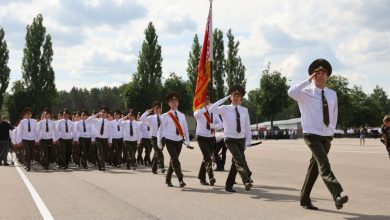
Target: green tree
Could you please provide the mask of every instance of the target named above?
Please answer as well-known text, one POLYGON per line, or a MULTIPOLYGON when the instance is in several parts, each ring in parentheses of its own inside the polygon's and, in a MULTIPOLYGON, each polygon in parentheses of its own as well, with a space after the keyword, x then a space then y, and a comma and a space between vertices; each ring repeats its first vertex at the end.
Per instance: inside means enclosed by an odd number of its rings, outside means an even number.
POLYGON ((245 73, 246 69, 245 66, 242 64, 240 56, 238 55, 239 47, 239 41, 235 42, 231 29, 229 29, 227 35, 228 41, 228 45, 227 57, 224 63, 226 65, 224 65, 227 77, 227 85, 229 88, 234 85, 237 84, 243 86, 245 89, 246 85, 245 73))
POLYGON ((152 101, 161 99, 161 94, 162 84, 161 80, 162 74, 162 64, 161 47, 158 43, 158 37, 154 26, 151 21, 145 31, 145 38, 143 42, 141 52, 140 50, 138 61, 137 72, 133 74, 132 81, 127 85, 125 90, 126 100, 126 106, 134 108, 136 105, 138 111, 142 111, 150 107, 150 103, 144 101, 149 99, 151 103, 152 101))
POLYGON ((2 108, 5 94, 9 84, 10 76, 10 68, 8 67, 9 51, 7 47, 7 43, 4 37, 5 37, 5 33, 2 27, 0 25, 0 109, 2 108))
POLYGON ((223 32, 220 30, 216 28, 214 31, 213 36, 213 74, 212 72, 213 78, 213 87, 215 88, 215 92, 213 94, 214 100, 218 100, 226 96, 225 91, 225 85, 224 80, 225 76, 224 61, 225 60, 224 49, 223 32))
POLYGON ((164 94, 166 94, 170 91, 175 91, 181 94, 181 98, 179 102, 180 103, 179 107, 180 111, 181 111, 187 114, 191 114, 192 112, 192 101, 191 96, 186 88, 188 82, 185 81, 179 76, 175 73, 173 71, 165 81, 164 84, 164 94))
POLYGON ((374 102, 379 103, 377 104, 381 106, 381 111, 382 111, 381 115, 390 114, 390 101, 387 94, 382 87, 380 87, 377 85, 373 90, 369 98, 374 102))
POLYGON ((126 87, 124 94, 127 99, 126 100, 126 108, 129 109, 133 109, 139 112, 142 112, 150 108, 151 103, 155 100, 161 100, 161 97, 152 99, 146 99, 145 91, 143 87, 138 83, 135 81, 131 81, 126 87))
POLYGON ((21 114, 26 106, 32 106, 32 101, 29 97, 29 95, 22 80, 19 80, 14 82, 12 87, 11 90, 11 94, 12 94, 9 98, 7 103, 5 104, 8 106, 10 118, 11 122, 14 123, 21 119, 21 114))
POLYGON ((153 88, 154 94, 158 94, 157 88, 160 88, 162 84, 161 82, 162 72, 162 64, 161 47, 158 43, 158 37, 154 26, 151 21, 145 31, 145 38, 143 42, 141 51, 140 52, 138 62, 137 71, 134 75, 134 80, 139 83, 143 87, 148 89, 153 88))
POLYGON ((56 95, 56 89, 54 81, 54 71, 51 65, 53 58, 53 54, 51 38, 50 34, 46 34, 46 29, 43 25, 43 16, 40 14, 33 19, 33 23, 27 26, 26 42, 22 64, 22 72, 23 84, 32 102, 32 106, 35 111, 40 111, 45 107, 51 108, 54 103, 56 95))
POLYGON ((271 121, 271 128, 273 127, 273 123, 276 115, 284 110, 288 103, 289 98, 287 93, 288 87, 286 83, 286 78, 282 76, 280 72, 274 70, 271 74, 270 68, 270 64, 269 62, 267 69, 263 70, 261 79, 260 80, 260 87, 257 102, 259 106, 261 114, 271 121))
POLYGON ((380 123, 382 115, 381 114, 381 106, 376 102, 368 98, 368 96, 364 92, 360 86, 355 86, 350 90, 350 94, 349 94, 352 106, 350 110, 350 114, 352 114, 353 118, 349 126, 355 127, 376 126, 380 123))
POLYGON ((342 128, 347 128, 351 126, 355 126, 352 121, 354 117, 351 113, 352 106, 350 94, 350 89, 348 86, 349 84, 348 79, 340 75, 334 75, 330 76, 327 82, 327 87, 328 87, 336 91, 338 100, 338 125, 342 128))
POLYGON ((196 82, 198 73, 199 57, 200 59, 201 48, 197 34, 195 34, 193 41, 192 48, 189 54, 189 59, 188 57, 187 66, 188 64, 186 71, 187 71, 187 75, 189 79, 189 91, 193 94, 194 94, 196 87, 196 82))
POLYGON ((247 94, 248 94, 248 100, 244 99, 243 106, 247 107, 250 115, 250 118, 251 124, 259 123, 259 122, 267 120, 261 114, 260 108, 258 104, 259 100, 260 93, 260 89, 257 88, 257 89, 249 91, 247 94))

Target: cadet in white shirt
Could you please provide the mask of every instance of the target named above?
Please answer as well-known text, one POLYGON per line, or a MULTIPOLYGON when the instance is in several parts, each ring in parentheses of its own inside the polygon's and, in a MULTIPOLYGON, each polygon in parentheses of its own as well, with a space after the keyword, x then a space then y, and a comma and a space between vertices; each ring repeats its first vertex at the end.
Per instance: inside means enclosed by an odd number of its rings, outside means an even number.
POLYGON ((223 127, 222 123, 219 117, 214 117, 214 114, 209 112, 209 108, 211 107, 209 93, 206 96, 206 102, 205 106, 195 111, 194 114, 197 124, 196 128, 196 132, 198 144, 202 153, 203 157, 198 176, 199 181, 203 185, 209 185, 214 186, 216 181, 214 177, 212 166, 212 155, 215 149, 216 143, 215 134, 215 130, 223 127), (206 172, 208 173, 210 184, 206 181, 206 172))
POLYGON ((123 156, 126 162, 126 165, 128 170, 129 170, 131 166, 134 171, 137 167, 135 155, 137 150, 137 145, 139 145, 141 140, 141 135, 140 124, 137 120, 136 122, 137 113, 132 109, 131 108, 128 115, 119 120, 119 123, 123 131, 123 137, 125 145, 123 156))
POLYGON ((152 165, 151 164, 150 154, 151 152, 151 135, 150 126, 143 122, 140 122, 141 130, 141 141, 140 145, 138 149, 138 153, 137 158, 138 163, 143 164, 146 166, 152 165), (145 149, 145 154, 143 159, 142 157, 142 153, 143 149, 145 149))
POLYGON ((213 104, 209 110, 210 112, 221 115, 223 123, 226 146, 232 155, 232 165, 228 177, 226 181, 225 190, 229 192, 236 192, 233 188, 237 172, 239 173, 247 191, 251 189, 252 185, 251 172, 248 166, 245 156, 245 148, 251 146, 251 134, 249 113, 247 108, 241 106, 241 104, 245 91, 243 87, 239 85, 234 85, 228 90, 229 95, 213 104), (232 104, 228 105, 220 105, 230 98, 232 104))
POLYGON ((50 110, 46 108, 44 111, 43 116, 44 114, 44 119, 39 122, 38 125, 38 138, 40 141, 40 145, 42 153, 42 164, 44 168, 44 169, 48 170, 49 169, 49 165, 51 161, 51 157, 53 149, 53 144, 55 137, 55 127, 56 127, 55 123, 51 119, 52 114, 50 110))
POLYGON ((341 209, 348 200, 348 196, 341 196, 343 189, 333 173, 327 155, 330 149, 337 123, 338 107, 337 95, 335 91, 326 87, 326 81, 332 72, 332 68, 329 62, 324 59, 317 59, 310 64, 308 71, 310 77, 306 80, 298 84, 291 87, 288 92, 289 96, 298 101, 299 108, 301 112, 301 119, 304 136, 304 140, 312 152, 312 156, 306 178, 301 192, 300 205, 304 208, 312 210, 319 209, 313 205, 310 198, 310 194, 319 173, 331 193, 337 209, 341 209), (310 81, 314 81, 313 85, 310 81))
POLYGON ((151 141, 154 152, 153 158, 152 161, 152 173, 157 174, 157 172, 158 164, 161 171, 163 173, 165 173, 164 159, 163 150, 162 150, 165 144, 164 140, 162 140, 162 149, 159 148, 157 142, 157 138, 158 130, 161 124, 161 114, 162 110, 161 107, 160 102, 154 102, 152 106, 152 109, 149 109, 143 113, 141 117, 140 116, 140 121, 147 124, 151 129, 151 141))
POLYGON ((34 145, 36 143, 38 143, 37 125, 37 121, 34 119, 32 119, 32 112, 31 108, 26 108, 24 111, 24 119, 21 120, 17 130, 17 142, 19 145, 22 144, 22 159, 26 170, 29 171, 31 170, 31 163, 34 145))
POLYGON ((123 132, 121 127, 119 123, 120 118, 122 117, 122 113, 119 109, 114 112, 114 120, 111 121, 111 125, 112 149, 112 153, 113 153, 112 157, 113 161, 113 165, 116 167, 120 167, 120 164, 122 163, 122 159, 123 139, 123 132))
POLYGON ((72 147, 75 140, 76 135, 75 134, 75 124, 71 121, 70 116, 70 112, 66 109, 64 109, 63 114, 63 119, 58 121, 56 129, 56 138, 59 142, 59 155, 58 168, 62 168, 67 169, 71 158, 72 151, 72 147))
POLYGON ((105 162, 107 145, 110 144, 110 146, 112 141, 111 136, 111 124, 109 120, 107 119, 109 111, 107 107, 103 107, 100 112, 94 115, 90 116, 87 120, 87 122, 89 122, 93 125, 93 129, 96 133, 95 134, 96 140, 95 138, 96 143, 97 153, 98 167, 100 171, 105 171, 105 162), (102 118, 97 118, 99 116, 102 118))
POLYGON ((77 140, 80 147, 81 165, 82 165, 84 169, 88 169, 87 160, 89 160, 89 154, 91 150, 92 144, 92 134, 93 132, 91 123, 87 122, 86 121, 89 116, 89 112, 85 110, 81 113, 81 120, 77 122, 76 127, 76 142, 77 140))
POLYGON ((183 179, 183 175, 181 169, 181 165, 179 160, 179 156, 182 150, 183 138, 185 139, 186 144, 188 148, 192 148, 190 144, 188 129, 187 123, 184 114, 178 111, 179 101, 180 95, 176 92, 171 92, 167 95, 166 100, 171 110, 161 116, 161 125, 158 132, 158 147, 162 150, 162 139, 165 138, 165 143, 167 147, 168 152, 171 158, 166 178, 166 183, 168 187, 173 187, 171 180, 173 172, 174 170, 177 177, 181 188, 186 185, 183 179))

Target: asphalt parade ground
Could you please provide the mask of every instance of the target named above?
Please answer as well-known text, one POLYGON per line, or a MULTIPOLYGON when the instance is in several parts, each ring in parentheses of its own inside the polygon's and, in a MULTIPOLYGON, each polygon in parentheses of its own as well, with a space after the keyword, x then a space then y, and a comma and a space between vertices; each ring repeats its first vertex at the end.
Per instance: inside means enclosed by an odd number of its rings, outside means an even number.
MULTIPOLYGON (((0 219, 151 219, 270 219, 390 219, 390 159, 383 144, 377 139, 367 139, 365 147, 359 146, 359 139, 345 139, 333 140, 329 157, 333 171, 349 197, 349 202, 340 210, 336 210, 333 200, 321 178, 318 178, 311 195, 313 202, 320 210, 312 211, 301 208, 299 204, 300 189, 303 183, 311 153, 303 140, 268 140, 246 151, 247 161, 253 173, 254 187, 246 192, 237 175, 236 193, 225 192, 224 187, 228 172, 215 172, 217 182, 215 186, 204 186, 199 183, 197 176, 202 158, 197 143, 193 142, 194 150, 183 148, 180 158, 186 187, 180 189, 176 176, 172 178, 173 188, 165 186, 165 174, 152 174, 150 167, 140 167, 134 171, 123 168, 113 168, 108 166, 106 171, 102 172, 94 168, 86 170, 72 166, 67 170, 58 170, 53 163, 48 172, 35 164, 30 173, 18 166, 0 166, 0 219)), ((230 168, 231 155, 228 151, 226 169, 230 168)), ((166 149, 164 151, 166 166, 169 158, 166 149)))

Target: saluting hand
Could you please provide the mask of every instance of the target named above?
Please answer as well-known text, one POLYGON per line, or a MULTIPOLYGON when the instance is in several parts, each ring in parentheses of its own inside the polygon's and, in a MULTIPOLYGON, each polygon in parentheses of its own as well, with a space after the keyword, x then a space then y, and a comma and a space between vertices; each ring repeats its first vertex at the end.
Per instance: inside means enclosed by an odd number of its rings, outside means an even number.
POLYGON ((310 82, 311 82, 316 75, 318 73, 314 72, 312 72, 314 73, 310 75, 308 79, 310 82))

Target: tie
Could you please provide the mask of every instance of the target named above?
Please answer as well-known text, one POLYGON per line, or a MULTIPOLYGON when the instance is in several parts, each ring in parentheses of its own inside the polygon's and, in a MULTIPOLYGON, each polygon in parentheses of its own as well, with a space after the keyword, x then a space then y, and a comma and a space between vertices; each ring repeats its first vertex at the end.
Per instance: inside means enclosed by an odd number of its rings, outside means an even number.
POLYGON ((65 132, 68 133, 68 128, 67 119, 65 122, 65 132))
POLYGON ((31 131, 30 119, 28 119, 28 132, 32 132, 31 131))
POLYGON ((132 121, 130 121, 130 136, 133 136, 133 130, 132 121))
POLYGON ((237 106, 235 107, 236 115, 237 129, 236 129, 239 134, 241 131, 240 116, 240 114, 238 110, 238 107, 237 106))
MULTIPOLYGON (((176 110, 175 112, 175 116, 178 121, 179 121, 179 120, 176 110)), ((179 131, 177 127, 176 128, 176 134, 179 135, 179 131)))
POLYGON ((118 133, 120 130, 120 129, 118 121, 117 122, 117 127, 118 133))
POLYGON ((150 131, 150 127, 148 125, 147 130, 148 131, 150 131))
POLYGON ((157 120, 158 128, 159 128, 161 123, 159 115, 157 115, 157 120))
POLYGON ((328 128, 329 124, 329 112, 328 103, 326 99, 324 94, 324 90, 322 90, 322 99, 323 115, 323 121, 324 123, 328 128))
POLYGON ((83 128, 84 134, 86 131, 86 125, 84 119, 83 121, 83 128))
MULTIPOLYGON (((206 121, 206 129, 209 130, 210 130, 210 123, 209 125, 208 121, 206 121)), ((207 109, 206 107, 207 113, 209 115, 210 115, 208 110, 207 109)))
POLYGON ((100 131, 100 134, 103 135, 104 131, 104 120, 103 118, 102 123, 100 131))
POLYGON ((49 132, 48 120, 46 120, 46 132, 49 132))

